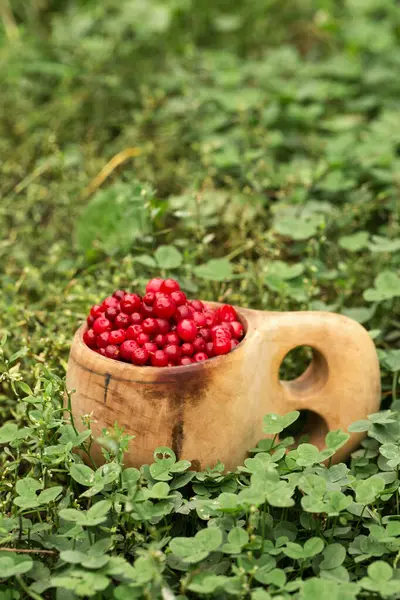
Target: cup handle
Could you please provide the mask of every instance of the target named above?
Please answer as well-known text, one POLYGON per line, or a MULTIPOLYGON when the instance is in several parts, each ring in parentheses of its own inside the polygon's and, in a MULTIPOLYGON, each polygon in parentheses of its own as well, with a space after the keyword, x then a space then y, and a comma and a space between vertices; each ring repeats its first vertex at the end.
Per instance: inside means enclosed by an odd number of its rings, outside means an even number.
MULTIPOLYGON (((284 414, 293 410, 305 410, 312 411, 309 416, 308 431, 311 443, 322 449, 327 431, 341 429, 347 431, 348 426, 355 421, 365 419, 367 415, 379 410, 380 402, 380 377, 379 364, 375 347, 366 330, 354 320, 337 314, 317 311, 317 312, 264 313, 258 327, 268 359, 270 371, 267 375, 272 385, 273 405, 277 413, 284 414), (279 381, 279 369, 286 354, 296 347, 305 345, 313 348, 313 360, 304 373, 294 381, 279 381)), ((347 443, 336 452, 335 462, 342 460, 358 445, 364 434, 352 434, 347 443)))

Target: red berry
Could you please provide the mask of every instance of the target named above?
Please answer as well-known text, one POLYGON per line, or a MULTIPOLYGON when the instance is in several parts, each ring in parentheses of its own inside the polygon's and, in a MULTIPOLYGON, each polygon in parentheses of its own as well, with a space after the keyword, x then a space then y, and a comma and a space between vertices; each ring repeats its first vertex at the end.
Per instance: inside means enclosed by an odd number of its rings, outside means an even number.
POLYGON ((217 312, 217 318, 219 322, 228 322, 237 321, 237 315, 235 309, 230 305, 225 305, 221 307, 220 307, 217 312))
POLYGON ((238 346, 240 342, 236 339, 231 339, 231 350, 232 350, 237 346, 238 346))
POLYGON ((90 311, 90 315, 94 317, 95 319, 103 315, 103 314, 105 310, 102 306, 98 305, 93 305, 90 311))
POLYGON ((175 364, 179 362, 182 354, 181 349, 178 345, 174 344, 170 344, 165 346, 164 351, 166 354, 168 358, 169 362, 175 363, 175 364))
POLYGON ((149 292, 154 292, 154 293, 159 291, 164 280, 161 278, 154 278, 147 283, 146 288, 146 293, 149 292))
POLYGON ((140 297, 136 294, 126 294, 120 304, 122 311, 128 314, 139 311, 141 307, 141 301, 140 297))
POLYGON ((145 365, 149 358, 149 352, 143 347, 138 347, 133 350, 132 355, 132 360, 133 364, 138 365, 145 365))
POLYGON ((167 334, 170 330, 170 325, 168 320, 162 318, 158 318, 157 320, 158 324, 158 329, 159 333, 163 334, 167 334))
POLYGON ((125 329, 129 327, 130 321, 130 316, 124 313, 120 313, 115 317, 114 322, 114 327, 125 329))
POLYGON ((156 334, 153 340, 155 344, 156 343, 159 348, 163 348, 166 344, 166 335, 162 334, 156 334))
POLYGON ((206 347, 206 343, 204 339, 200 337, 198 337, 193 341, 193 346, 195 354, 196 353, 200 352, 201 353, 205 351, 206 347))
POLYGON ((149 335, 158 333, 158 323, 156 319, 152 318, 146 318, 142 323, 141 325, 143 329, 143 332, 149 334, 149 335))
POLYGON ((148 292, 144 295, 143 299, 143 303, 147 305, 148 306, 152 306, 154 302, 155 298, 155 293, 153 292, 148 292))
POLYGON ((196 311, 193 313, 193 317, 192 317, 197 327, 205 327, 206 325, 206 319, 205 315, 202 312, 196 311))
POLYGON ((109 343, 114 345, 116 344, 118 345, 125 341, 125 334, 126 336, 125 330, 121 329, 116 329, 118 330, 111 331, 109 334, 109 343))
POLYGON ((168 358, 164 350, 158 349, 151 357, 151 364, 154 366, 159 367, 163 367, 168 365, 168 358))
POLYGON ((145 342, 147 343, 143 344, 143 348, 145 348, 150 355, 157 351, 158 349, 158 347, 156 343, 152 342, 145 342))
POLYGON ((99 350, 98 348, 98 353, 103 356, 105 356, 105 348, 100 348, 99 350))
POLYGON ((175 303, 169 296, 163 296, 165 297, 160 297, 155 300, 153 307, 154 314, 158 317, 167 319, 173 316, 177 308, 175 303))
POLYGON ((231 349, 231 338, 227 336, 220 334, 221 335, 216 335, 213 341, 214 347, 214 351, 216 355, 220 355, 228 353, 231 349))
POLYGON ((208 355, 210 358, 214 356, 215 356, 214 345, 214 343, 212 342, 207 342, 206 345, 206 351, 208 355))
POLYGON ((141 310, 141 312, 143 316, 143 318, 152 317, 156 316, 154 315, 153 306, 150 306, 143 304, 141 310))
POLYGON ((181 351, 183 356, 192 356, 194 352, 194 348, 192 343, 184 342, 181 347, 181 351))
POLYGON ((104 332, 100 334, 99 334, 96 339, 97 347, 100 348, 105 348, 109 343, 109 333, 111 332, 104 332))
POLYGON ((83 335, 83 339, 86 345, 91 348, 95 348, 97 344, 96 343, 96 335, 93 329, 88 329, 83 335))
POLYGON ((180 291, 175 291, 171 292, 170 296, 173 301, 175 302, 177 306, 180 306, 185 304, 187 300, 185 293, 179 290, 180 291))
POLYGON ((188 356, 183 356, 180 361, 180 365, 188 365, 193 363, 194 361, 188 356))
POLYGON ((217 323, 217 319, 216 314, 214 311, 210 310, 206 310, 203 314, 205 315, 206 319, 206 325, 209 327, 211 327, 217 323))
POLYGON ((201 362, 208 359, 209 358, 207 354, 204 352, 199 352, 195 354, 193 358, 194 362, 201 362))
POLYGON ((216 325, 211 328, 211 333, 213 338, 217 335, 223 335, 221 334, 227 335, 230 339, 232 336, 231 329, 229 323, 222 323, 217 325, 216 325))
POLYGON ((193 341, 196 337, 197 333, 197 328, 193 320, 188 319, 184 319, 178 322, 177 328, 177 332, 180 338, 184 341, 189 342, 193 341))
POLYGON ((164 280, 160 287, 160 292, 167 293, 165 294, 170 294, 174 292, 180 291, 180 286, 178 282, 176 280, 172 279, 167 279, 165 280, 164 280))
POLYGON ((238 340, 242 338, 244 334, 244 330, 243 326, 240 322, 236 321, 232 321, 231 323, 230 321, 230 327, 233 337, 234 337, 238 340))
POLYGON ((166 343, 167 345, 172 344, 180 345, 181 341, 176 331, 171 331, 166 334, 166 343))
POLYGON ((95 316, 94 318, 91 314, 89 314, 86 320, 89 327, 90 328, 91 328, 95 320, 95 316))
POLYGON ((107 319, 103 317, 99 317, 94 321, 93 326, 93 331, 94 331, 96 335, 98 335, 106 331, 110 331, 112 329, 112 325, 110 321, 107 319))
POLYGON ((143 320, 143 316, 142 314, 138 312, 135 312, 130 315, 130 322, 132 325, 136 324, 140 324, 143 320))
POLYGON ((198 336, 202 337, 202 338, 207 342, 211 341, 212 337, 210 329, 206 327, 203 327, 198 330, 198 336))
POLYGON ((190 302, 190 306, 196 311, 202 312, 204 309, 205 308, 203 304, 200 300, 191 300, 190 302))
POLYGON ((119 308, 119 303, 118 299, 112 296, 110 297, 108 297, 103 300, 102 305, 103 309, 105 310, 112 307, 113 308, 119 308))
POLYGON ((138 344, 133 340, 126 340, 121 344, 120 349, 120 357, 125 360, 131 362, 132 360, 132 353, 134 349, 138 347, 138 344))
POLYGON ((139 333, 136 337, 136 342, 141 346, 150 341, 150 337, 148 334, 144 333, 139 333))
POLYGON ((121 290, 117 290, 113 293, 113 297, 117 298, 119 301, 123 299, 126 293, 125 291, 121 290))
POLYGON ((188 305, 181 305, 177 307, 174 317, 175 317, 176 321, 179 321, 185 319, 191 319, 192 317, 192 312, 189 307, 188 305))
POLYGON ((108 345, 105 349, 105 356, 109 358, 118 360, 119 358, 120 352, 119 348, 115 345, 108 345))
POLYGON ((105 313, 105 317, 110 320, 113 322, 119 313, 119 309, 114 307, 110 307, 106 309, 105 313))
POLYGON ((126 339, 128 340, 132 339, 136 339, 139 334, 143 333, 143 330, 141 325, 137 324, 129 326, 126 330, 126 339))

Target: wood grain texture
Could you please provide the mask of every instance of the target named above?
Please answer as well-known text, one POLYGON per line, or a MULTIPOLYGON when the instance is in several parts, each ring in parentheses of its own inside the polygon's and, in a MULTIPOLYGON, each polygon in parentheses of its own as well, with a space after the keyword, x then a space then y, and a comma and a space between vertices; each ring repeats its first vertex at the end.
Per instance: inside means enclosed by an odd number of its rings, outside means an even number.
MULTIPOLYGON (((275 313, 236 308, 246 330, 246 337, 231 353, 194 365, 166 368, 140 367, 107 359, 89 349, 82 340, 85 324, 76 332, 71 349, 67 373, 67 388, 72 391, 72 409, 77 429, 82 428, 82 416, 91 412, 95 421, 92 426, 95 437, 105 428, 113 428, 115 421, 134 437, 124 464, 137 467, 153 462, 153 451, 158 446, 170 446, 179 457, 192 461, 198 470, 213 465, 220 460, 228 471, 243 463, 248 449, 252 447, 263 437, 262 417, 269 412, 284 414, 292 410, 311 410, 316 414, 309 424, 310 441, 323 449, 326 430, 345 429, 353 422, 379 409, 380 397, 380 381, 379 366, 374 345, 363 327, 351 319, 331 313, 317 312, 275 313), (314 359, 305 373, 293 382, 279 382, 279 368, 286 354, 301 344, 314 348, 314 359)), ((363 434, 352 434, 351 439, 335 455, 336 462, 344 459, 358 444, 363 434)), ((94 444, 95 461, 103 462, 100 447, 94 444)), ((207 303, 217 308, 218 303, 207 303)))

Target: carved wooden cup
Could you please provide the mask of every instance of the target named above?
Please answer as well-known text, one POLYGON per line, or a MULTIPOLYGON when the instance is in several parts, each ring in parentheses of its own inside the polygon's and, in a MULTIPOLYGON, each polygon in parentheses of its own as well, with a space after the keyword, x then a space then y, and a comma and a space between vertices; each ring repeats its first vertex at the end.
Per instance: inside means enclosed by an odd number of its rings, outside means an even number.
MULTIPOLYGON (((76 332, 70 352, 67 375, 67 388, 72 391, 72 412, 78 429, 82 427, 82 416, 91 413, 95 421, 92 426, 94 436, 101 434, 103 428, 112 428, 116 421, 127 433, 135 436, 125 460, 126 465, 135 466, 153 462, 153 450, 159 446, 170 446, 179 458, 189 459, 197 470, 212 466, 219 460, 224 463, 226 470, 233 470, 243 462, 249 449, 265 436, 262 430, 263 416, 268 413, 284 414, 293 410, 308 410, 310 417, 306 427, 311 442, 322 450, 326 432, 340 428, 346 430, 351 423, 377 411, 380 403, 380 378, 378 361, 374 345, 364 328, 355 321, 340 315, 324 312, 267 312, 238 308, 237 312, 246 330, 245 338, 231 353, 189 366, 159 368, 146 366, 140 367, 106 358, 92 351, 83 342, 84 325, 76 332), (294 381, 279 381, 279 368, 286 354, 295 347, 305 345, 313 347, 313 360, 305 372, 294 381)), ((358 444, 363 434, 352 434, 350 440, 335 454, 334 461, 343 460, 358 444)), ((100 446, 94 444, 93 453, 98 463, 103 462, 100 446)), ((207 303, 217 308, 219 303, 207 303)))

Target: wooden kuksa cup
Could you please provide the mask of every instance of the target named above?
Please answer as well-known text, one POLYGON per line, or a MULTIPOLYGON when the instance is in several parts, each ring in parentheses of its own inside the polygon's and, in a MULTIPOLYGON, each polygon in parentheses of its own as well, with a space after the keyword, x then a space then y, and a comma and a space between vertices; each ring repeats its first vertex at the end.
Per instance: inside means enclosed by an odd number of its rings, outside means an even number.
MULTIPOLYGON (((67 373, 67 388, 72 391, 72 411, 77 429, 82 428, 82 416, 91 413, 94 420, 92 430, 95 437, 100 435, 103 428, 112 428, 116 422, 136 438, 132 441, 124 464, 137 467, 153 462, 153 450, 159 446, 170 446, 179 458, 190 460, 195 469, 203 469, 221 460, 228 472, 243 463, 248 450, 264 437, 262 429, 264 415, 270 413, 285 414, 293 410, 309 410, 311 416, 307 426, 310 441, 322 450, 326 433, 330 430, 346 429, 350 424, 378 410, 380 403, 380 377, 378 360, 374 345, 365 329, 355 321, 343 316, 326 312, 264 312, 238 307, 237 312, 247 332, 243 341, 230 353, 194 365, 160 368, 146 366, 140 367, 106 358, 88 348, 83 341, 84 325, 76 332, 71 349, 67 373), (279 368, 286 354, 296 346, 310 345, 314 351, 313 360, 305 372, 294 381, 279 381, 279 368)), ((352 434, 350 439, 334 456, 336 462, 343 460, 359 443, 364 434, 352 434)), ((104 462, 100 445, 93 444, 93 455, 97 463, 104 462)), ((214 308, 221 306, 217 303, 207 303, 214 308)))

